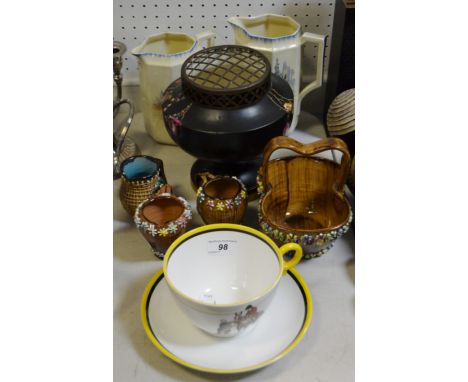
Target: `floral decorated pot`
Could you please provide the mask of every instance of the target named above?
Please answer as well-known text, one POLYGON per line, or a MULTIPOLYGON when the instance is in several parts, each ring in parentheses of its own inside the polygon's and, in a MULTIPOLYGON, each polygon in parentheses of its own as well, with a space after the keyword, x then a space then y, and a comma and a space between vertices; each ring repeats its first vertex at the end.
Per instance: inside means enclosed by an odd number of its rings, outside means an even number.
POLYGON ((192 217, 192 213, 190 205, 184 198, 173 196, 170 185, 164 185, 156 196, 150 198, 144 201, 137 207, 134 217, 134 221, 137 227, 148 242, 153 250, 155 256, 162 260, 166 251, 173 242, 176 239, 185 232, 188 224, 192 217))
POLYGON ((245 213, 248 202, 247 199, 247 190, 243 183, 235 177, 227 176, 207 176, 202 186, 199 187, 197 193, 197 209, 203 220, 206 224, 223 223, 239 223, 242 219, 245 213))

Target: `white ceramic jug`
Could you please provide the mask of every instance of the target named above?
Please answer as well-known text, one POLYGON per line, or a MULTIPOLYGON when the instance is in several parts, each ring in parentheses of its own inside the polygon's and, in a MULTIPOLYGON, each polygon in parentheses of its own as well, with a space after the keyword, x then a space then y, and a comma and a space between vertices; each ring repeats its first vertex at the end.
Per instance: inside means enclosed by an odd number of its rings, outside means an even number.
POLYGON ((293 120, 287 134, 291 133, 297 125, 302 99, 313 90, 322 86, 324 51, 326 36, 306 32, 302 33, 300 24, 289 17, 269 14, 253 17, 232 17, 227 20, 233 28, 235 37, 235 44, 248 46, 261 52, 269 59, 273 73, 278 75, 289 82, 294 94, 294 109, 293 120), (318 45, 316 71, 315 80, 308 84, 304 89, 300 90, 301 74, 301 46, 306 42, 311 42, 318 45))
POLYGON ((141 102, 141 106, 145 122, 145 127, 148 133, 158 142, 164 144, 176 144, 167 132, 164 123, 161 106, 161 97, 166 88, 175 80, 180 77, 181 67, 183 63, 189 56, 202 48, 201 43, 202 40, 207 40, 207 46, 212 47, 215 34, 211 32, 201 32, 194 37, 181 33, 163 33, 148 37, 143 43, 132 50, 131 53, 138 58, 139 75, 141 102))

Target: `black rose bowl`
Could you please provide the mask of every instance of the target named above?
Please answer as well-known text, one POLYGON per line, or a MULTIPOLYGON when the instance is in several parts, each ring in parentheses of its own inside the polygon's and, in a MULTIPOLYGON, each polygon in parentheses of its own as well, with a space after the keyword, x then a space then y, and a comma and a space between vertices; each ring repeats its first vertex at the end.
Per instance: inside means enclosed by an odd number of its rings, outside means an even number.
POLYGON ((166 128, 173 139, 182 149, 198 159, 191 168, 192 185, 196 188, 201 184, 202 180, 199 174, 228 175, 240 178, 250 194, 255 193, 257 171, 260 165, 260 156, 268 141, 274 137, 284 134, 292 120, 293 110, 293 93, 288 83, 277 75, 271 74, 269 62, 261 53, 250 48, 233 45, 227 45, 204 49, 194 54, 185 61, 181 71, 181 77, 170 85, 163 94, 162 106, 166 128))

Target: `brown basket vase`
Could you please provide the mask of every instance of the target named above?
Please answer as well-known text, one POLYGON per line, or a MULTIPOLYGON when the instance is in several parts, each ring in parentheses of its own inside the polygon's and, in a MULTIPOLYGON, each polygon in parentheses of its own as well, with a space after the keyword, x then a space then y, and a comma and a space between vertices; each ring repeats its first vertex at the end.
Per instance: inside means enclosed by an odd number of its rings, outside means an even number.
POLYGON ((161 187, 157 194, 142 202, 135 210, 134 221, 137 227, 150 245, 156 258, 163 260, 165 252, 174 241, 186 231, 188 224, 192 218, 192 213, 190 205, 184 198, 175 196, 172 192, 172 187, 166 184, 161 187))
POLYGON ((197 209, 205 224, 224 223, 240 223, 246 211, 248 202, 247 197, 247 191, 245 186, 240 180, 235 177, 229 176, 214 176, 210 174, 200 174, 201 177, 205 179, 197 191, 197 209))
POLYGON ((145 155, 135 155, 137 156, 132 156, 123 161, 120 167, 121 179, 120 198, 123 208, 132 216, 134 216, 135 211, 139 204, 153 195, 159 190, 161 186, 167 183, 167 182, 164 172, 163 163, 160 159, 145 155), (154 164, 154 167, 149 170, 143 169, 135 177, 127 177, 125 168, 134 161, 142 159, 154 164))
POLYGON ((344 196, 344 187, 349 171, 350 157, 346 144, 338 138, 323 139, 309 144, 303 144, 287 137, 282 136, 272 139, 265 147, 262 166, 259 170, 257 181, 258 191, 260 195, 259 210, 259 220, 262 230, 276 242, 280 245, 288 242, 295 242, 302 246, 305 259, 320 256, 327 252, 333 245, 336 239, 348 231, 352 218, 352 211, 350 205, 344 196), (328 150, 337 150, 342 153, 341 164, 329 159, 312 156, 328 150), (289 149, 300 155, 277 159, 270 160, 271 155, 278 149, 289 149))

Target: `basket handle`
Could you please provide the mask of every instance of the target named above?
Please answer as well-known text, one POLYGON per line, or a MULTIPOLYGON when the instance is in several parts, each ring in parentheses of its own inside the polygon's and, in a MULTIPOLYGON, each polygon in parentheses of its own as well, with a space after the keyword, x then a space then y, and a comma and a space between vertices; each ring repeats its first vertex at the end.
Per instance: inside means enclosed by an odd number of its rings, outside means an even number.
POLYGON ((336 191, 343 192, 350 164, 350 155, 346 143, 342 140, 338 138, 326 138, 308 144, 304 144, 286 136, 279 136, 270 140, 264 149, 262 166, 261 169, 264 180, 265 187, 269 185, 268 172, 266 171, 268 163, 273 152, 279 149, 288 149, 304 156, 311 156, 329 150, 337 150, 341 152, 342 156, 339 175, 337 180, 338 190, 336 191))

